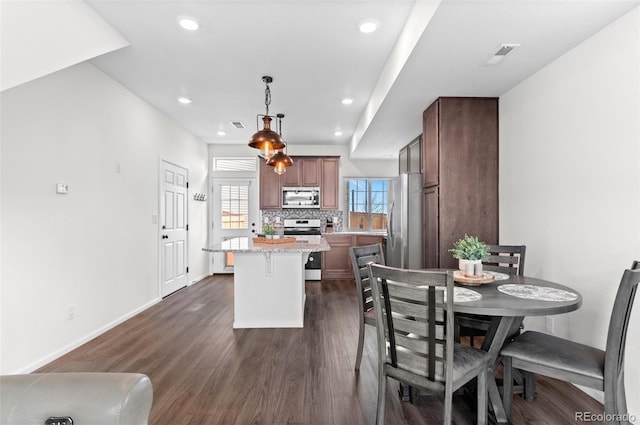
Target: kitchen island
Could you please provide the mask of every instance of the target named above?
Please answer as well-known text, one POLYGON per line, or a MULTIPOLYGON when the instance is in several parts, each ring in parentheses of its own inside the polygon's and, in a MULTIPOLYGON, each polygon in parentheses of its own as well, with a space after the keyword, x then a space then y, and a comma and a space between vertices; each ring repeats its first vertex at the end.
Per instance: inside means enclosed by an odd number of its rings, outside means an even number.
POLYGON ((208 252, 234 252, 234 319, 233 328, 280 328, 303 327, 304 321, 305 289, 304 266, 311 252, 328 251, 331 249, 326 239, 318 237, 318 241, 287 243, 258 243, 247 237, 239 237, 202 249, 208 252))

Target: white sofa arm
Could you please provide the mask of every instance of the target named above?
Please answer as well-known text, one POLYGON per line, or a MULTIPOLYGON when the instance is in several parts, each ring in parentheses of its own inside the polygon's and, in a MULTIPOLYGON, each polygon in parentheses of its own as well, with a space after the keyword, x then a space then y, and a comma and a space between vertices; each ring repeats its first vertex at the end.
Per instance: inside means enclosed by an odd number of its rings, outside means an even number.
POLYGON ((129 373, 44 373, 40 374, 14 375, 0 375, 0 425, 44 425, 46 420, 51 417, 71 417, 74 425, 147 425, 153 398, 153 391, 150 379, 145 374, 129 373))

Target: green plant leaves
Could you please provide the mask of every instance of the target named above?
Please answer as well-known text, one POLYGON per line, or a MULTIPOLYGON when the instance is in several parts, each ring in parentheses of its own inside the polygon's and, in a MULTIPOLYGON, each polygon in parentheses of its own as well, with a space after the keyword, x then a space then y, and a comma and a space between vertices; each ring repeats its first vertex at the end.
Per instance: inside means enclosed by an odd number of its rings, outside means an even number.
POLYGON ((457 259, 480 260, 486 259, 489 255, 489 253, 486 244, 478 240, 478 236, 470 236, 465 234, 464 238, 460 239, 455 243, 453 248, 448 250, 457 259))

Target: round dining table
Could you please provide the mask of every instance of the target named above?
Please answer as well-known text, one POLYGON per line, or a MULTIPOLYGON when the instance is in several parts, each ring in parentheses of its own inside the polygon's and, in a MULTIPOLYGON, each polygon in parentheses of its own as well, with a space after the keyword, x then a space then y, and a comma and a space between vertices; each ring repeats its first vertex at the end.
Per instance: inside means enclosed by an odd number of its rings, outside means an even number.
MULTIPOLYGON (((491 316, 491 325, 483 341, 482 349, 490 353, 493 360, 490 367, 489 376, 493 376, 499 361, 499 354, 508 336, 521 324, 524 317, 556 315, 576 310, 582 305, 582 297, 580 293, 573 289, 563 285, 545 280, 524 276, 508 275, 495 273, 496 280, 489 283, 472 286, 456 283, 454 290, 454 312, 491 316)), ((491 378, 488 382, 490 403, 498 423, 509 423, 504 409, 496 380, 491 378)))

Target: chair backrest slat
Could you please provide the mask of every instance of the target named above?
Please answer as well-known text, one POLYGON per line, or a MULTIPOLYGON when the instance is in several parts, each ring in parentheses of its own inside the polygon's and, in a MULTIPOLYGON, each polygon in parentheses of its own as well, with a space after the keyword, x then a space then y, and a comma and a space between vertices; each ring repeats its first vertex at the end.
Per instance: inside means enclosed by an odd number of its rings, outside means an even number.
POLYGON ((486 259, 482 261, 484 270, 503 273, 513 275, 524 275, 524 271, 526 247, 525 245, 487 245, 490 256, 486 259))
POLYGON ((366 313, 373 309, 372 292, 371 294, 370 284, 368 264, 372 262, 385 265, 384 253, 381 244, 376 244, 357 247, 351 247, 349 250, 358 296, 360 308, 362 313, 366 313))
POLYGON ((637 292, 640 279, 640 262, 634 261, 631 269, 625 271, 621 280, 614 302, 610 320, 607 339, 605 365, 605 387, 608 380, 616 380, 624 368, 624 355, 627 331, 635 296, 637 292))
POLYGON ((445 338, 445 316, 449 327, 453 329, 453 314, 445 315, 444 308, 453 311, 453 286, 452 273, 402 269, 373 264, 369 264, 374 304, 378 323, 383 323, 385 328, 377 327, 378 335, 379 355, 387 359, 387 363, 392 367, 419 374, 432 381, 444 381, 449 370, 445 360, 453 356, 453 338, 445 338), (447 291, 447 303, 443 301, 445 291, 447 291))

